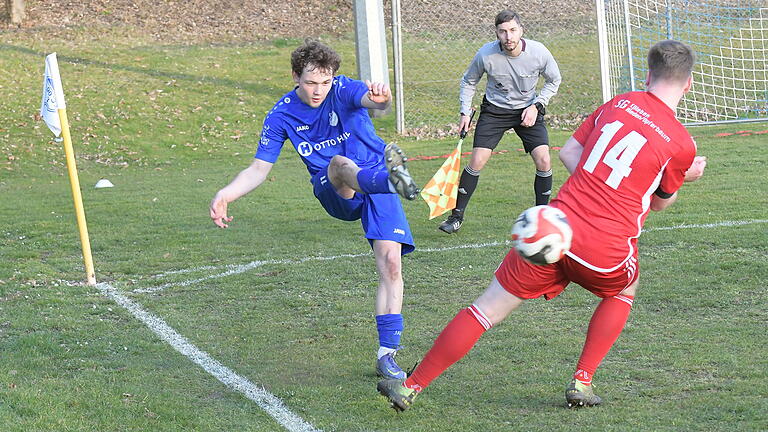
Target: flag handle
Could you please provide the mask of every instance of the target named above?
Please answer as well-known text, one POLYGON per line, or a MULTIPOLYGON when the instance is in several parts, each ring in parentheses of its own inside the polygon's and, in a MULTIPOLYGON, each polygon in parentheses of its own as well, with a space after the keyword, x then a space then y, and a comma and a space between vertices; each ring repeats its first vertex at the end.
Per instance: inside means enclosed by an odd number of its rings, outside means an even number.
POLYGON ((466 136, 471 125, 472 120, 476 112, 476 111, 473 107, 471 110, 470 119, 466 129, 462 129, 460 132, 460 139, 462 139, 463 140, 466 136))
POLYGON ((87 283, 92 286, 96 285, 95 275, 84 209, 72 143, 69 129, 68 120, 65 109, 58 109, 58 114, 61 126, 61 134, 63 139, 71 187, 76 213, 87 279, 87 283))

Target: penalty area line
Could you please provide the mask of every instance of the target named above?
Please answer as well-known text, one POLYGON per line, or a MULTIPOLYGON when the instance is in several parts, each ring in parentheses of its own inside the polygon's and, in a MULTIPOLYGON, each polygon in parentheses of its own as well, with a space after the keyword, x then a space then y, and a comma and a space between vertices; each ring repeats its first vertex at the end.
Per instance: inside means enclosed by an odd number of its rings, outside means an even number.
POLYGON ((290 432, 321 432, 288 409, 280 399, 231 370, 195 346, 161 319, 148 312, 139 304, 130 299, 121 293, 117 289, 106 283, 100 283, 95 286, 107 297, 130 312, 133 316, 145 324, 150 330, 180 353, 199 366, 226 386, 231 389, 239 392, 254 402, 281 425, 290 432))

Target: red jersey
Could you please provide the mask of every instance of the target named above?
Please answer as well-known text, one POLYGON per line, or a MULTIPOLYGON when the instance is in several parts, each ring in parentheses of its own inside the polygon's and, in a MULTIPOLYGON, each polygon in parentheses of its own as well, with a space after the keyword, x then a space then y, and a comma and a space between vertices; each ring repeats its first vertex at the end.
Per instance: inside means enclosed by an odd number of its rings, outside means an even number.
POLYGON ((659 189, 661 193, 670 195, 678 190, 683 182, 685 173, 692 163, 696 153, 696 145, 686 130, 676 118, 673 110, 652 93, 639 91, 619 95, 600 107, 585 120, 573 136, 584 148, 577 167, 561 188, 551 205, 565 211, 574 233, 569 256, 586 267, 601 272, 615 271, 637 254, 636 243, 650 208, 651 195, 659 189))

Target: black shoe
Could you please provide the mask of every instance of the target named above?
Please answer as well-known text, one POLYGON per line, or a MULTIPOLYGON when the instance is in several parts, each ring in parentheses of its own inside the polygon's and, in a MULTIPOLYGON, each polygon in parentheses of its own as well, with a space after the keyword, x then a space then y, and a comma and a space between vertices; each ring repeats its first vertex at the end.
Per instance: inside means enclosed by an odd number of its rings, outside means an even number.
POLYGON ((389 179, 394 186, 398 194, 408 200, 414 200, 420 191, 410 174, 406 166, 407 158, 402 150, 394 143, 390 143, 385 148, 385 162, 389 175, 389 179))
POLYGON ((438 228, 443 231, 450 234, 457 232, 460 228, 463 222, 463 216, 459 216, 452 213, 444 222, 440 224, 438 228))
POLYGON ((568 384, 565 393, 568 408, 576 407, 591 406, 596 406, 602 404, 602 399, 598 396, 594 394, 592 385, 586 385, 574 379, 568 384))

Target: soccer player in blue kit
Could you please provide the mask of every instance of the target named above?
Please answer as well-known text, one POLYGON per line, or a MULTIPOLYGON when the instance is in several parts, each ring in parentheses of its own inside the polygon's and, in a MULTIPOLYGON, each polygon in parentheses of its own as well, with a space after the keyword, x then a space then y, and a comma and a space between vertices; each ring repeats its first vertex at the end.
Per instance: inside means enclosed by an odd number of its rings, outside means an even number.
POLYGON ((315 196, 327 212, 335 218, 348 221, 361 220, 363 229, 373 251, 379 277, 375 306, 376 319, 380 345, 377 355, 376 369, 380 376, 388 378, 405 378, 406 374, 394 361, 403 328, 402 308, 403 286, 401 256, 414 250, 413 238, 398 194, 412 201, 419 191, 405 165, 406 157, 395 144, 387 144, 376 134, 367 109, 386 109, 392 103, 389 85, 355 80, 342 75, 334 76, 341 64, 340 56, 331 48, 319 42, 308 40, 291 54, 292 75, 297 86, 278 101, 265 118, 257 153, 251 165, 242 171, 226 186, 217 192, 210 205, 210 215, 216 225, 224 229, 233 218, 226 213, 228 204, 258 187, 265 179, 277 159, 285 141, 289 140, 301 157, 310 175, 315 196))

